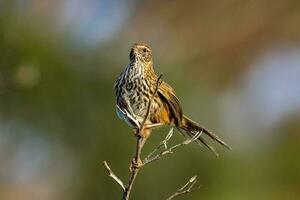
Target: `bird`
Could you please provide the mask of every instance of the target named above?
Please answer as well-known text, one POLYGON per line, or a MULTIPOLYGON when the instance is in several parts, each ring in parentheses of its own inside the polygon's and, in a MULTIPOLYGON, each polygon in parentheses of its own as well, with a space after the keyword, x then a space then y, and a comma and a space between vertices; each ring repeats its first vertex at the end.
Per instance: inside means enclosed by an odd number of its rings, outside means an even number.
POLYGON ((205 127, 197 123, 183 114, 183 110, 181 104, 172 87, 158 76, 154 71, 152 51, 146 43, 138 43, 134 43, 129 54, 129 63, 117 78, 114 85, 114 91, 116 98, 116 110, 118 117, 126 122, 131 127, 135 130, 139 130, 143 125, 143 130, 139 132, 139 137, 146 139, 150 136, 152 131, 154 128, 166 125, 175 127, 186 136, 191 138, 200 133, 200 137, 197 137, 197 141, 205 146, 218 156, 218 154, 215 149, 202 134, 203 133, 213 140, 230 150, 232 148, 222 140, 214 133, 205 127))

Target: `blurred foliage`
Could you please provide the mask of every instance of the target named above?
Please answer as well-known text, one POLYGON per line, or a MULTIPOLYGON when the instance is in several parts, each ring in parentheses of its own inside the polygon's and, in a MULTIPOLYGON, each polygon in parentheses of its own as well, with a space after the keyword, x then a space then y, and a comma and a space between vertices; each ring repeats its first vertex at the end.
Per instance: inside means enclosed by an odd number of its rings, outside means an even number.
MULTIPOLYGON (((173 192, 191 176, 197 174, 203 187, 199 192, 191 194, 181 199, 285 199, 300 199, 300 160, 297 154, 300 150, 299 129, 300 119, 298 111, 288 116, 269 129, 260 132, 265 138, 256 147, 255 142, 251 143, 240 132, 238 139, 221 125, 227 121, 222 118, 218 110, 219 100, 230 86, 239 84, 240 79, 247 75, 250 65, 255 59, 268 45, 276 42, 297 45, 300 39, 300 6, 297 0, 229 1, 134 1, 128 0, 129 14, 123 17, 127 20, 103 41, 95 41, 92 46, 85 45, 80 39, 72 39, 74 30, 68 25, 61 30, 59 23, 63 6, 66 1, 8 0, 0 2, 0 174, 0 199, 120 199, 120 189, 108 177, 101 165, 102 160, 107 160, 114 171, 125 181, 128 177, 128 166, 134 152, 135 141, 130 128, 116 117, 114 95, 112 90, 115 79, 128 62, 128 52, 131 44, 136 41, 148 42, 153 49, 156 71, 164 73, 164 78, 175 88, 187 114, 216 131, 235 149, 231 153, 219 148, 221 157, 217 159, 205 149, 194 145, 182 149, 166 159, 152 164, 141 171, 133 191, 132 199, 163 199, 173 192), (37 155, 41 155, 43 164, 29 175, 24 166, 33 167, 37 159, 37 155), (242 143, 249 143, 251 148, 242 149, 242 143), (31 141, 24 151, 24 144, 27 140, 31 141), (30 148, 36 148, 37 153, 30 148)), ((149 151, 168 133, 167 127, 155 131, 144 152, 149 151)), ((174 142, 178 142, 183 139, 178 133, 174 142)), ((96 1, 89 0, 87 4, 98 5, 96 1)), ((110 1, 100 1, 104 6, 110 1)), ((250 128, 244 132, 253 132, 250 128)))

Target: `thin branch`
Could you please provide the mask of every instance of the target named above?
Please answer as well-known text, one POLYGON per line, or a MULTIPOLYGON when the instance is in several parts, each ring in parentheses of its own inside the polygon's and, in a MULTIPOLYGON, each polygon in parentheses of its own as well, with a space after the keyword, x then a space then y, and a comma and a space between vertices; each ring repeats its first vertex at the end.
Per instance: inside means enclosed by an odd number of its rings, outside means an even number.
POLYGON ((117 177, 108 165, 106 161, 103 161, 103 164, 107 171, 109 176, 114 180, 122 187, 123 191, 125 191, 125 187, 121 179, 117 177))
POLYGON ((151 107, 152 101, 158 90, 160 85, 161 85, 162 81, 162 79, 161 81, 163 75, 161 73, 157 80, 156 85, 155 91, 154 92, 150 99, 147 109, 146 114, 144 117, 144 118, 139 128, 139 132, 141 132, 142 131, 146 121, 149 115, 151 107))
POLYGON ((140 169, 143 165, 141 159, 141 152, 144 145, 146 141, 146 138, 144 138, 140 135, 143 131, 145 123, 149 115, 151 107, 152 101, 158 90, 161 83, 162 83, 161 79, 162 77, 162 73, 158 78, 156 83, 156 87, 154 92, 149 101, 149 102, 146 113, 140 127, 139 126, 136 133, 137 137, 137 144, 136 153, 131 166, 131 173, 127 187, 125 187, 125 190, 123 194, 123 200, 129 200, 129 198, 132 188, 133 185, 137 175, 140 169))
POLYGON ((147 156, 144 160, 144 162, 151 159, 156 152, 159 151, 164 148, 165 149, 167 149, 167 143, 171 138, 173 135, 173 128, 171 128, 169 132, 163 141, 161 141, 159 145, 150 153, 147 156))
POLYGON ((141 151, 145 142, 145 140, 143 141, 144 138, 138 136, 137 143, 137 147, 136 154, 134 158, 130 167, 131 174, 129 180, 128 184, 125 189, 123 195, 123 200, 129 200, 129 198, 134 182, 141 167, 142 166, 141 161, 140 154, 141 156, 141 151))
POLYGON ((160 143, 156 149, 152 152, 144 159, 143 164, 144 165, 149 163, 160 159, 164 156, 168 154, 173 154, 175 149, 176 149, 182 146, 187 145, 195 141, 202 135, 202 130, 201 132, 197 132, 192 138, 187 139, 181 143, 175 145, 169 148, 167 146, 167 142, 169 141, 173 134, 173 129, 171 129, 169 133, 164 140, 160 143), (157 153, 159 150, 159 153, 155 155, 156 151, 157 153))
POLYGON ((190 178, 188 182, 177 190, 176 192, 166 199, 166 200, 170 200, 182 195, 189 193, 195 192, 195 191, 199 190, 201 186, 196 186, 195 188, 195 186, 197 182, 197 176, 194 176, 190 178))

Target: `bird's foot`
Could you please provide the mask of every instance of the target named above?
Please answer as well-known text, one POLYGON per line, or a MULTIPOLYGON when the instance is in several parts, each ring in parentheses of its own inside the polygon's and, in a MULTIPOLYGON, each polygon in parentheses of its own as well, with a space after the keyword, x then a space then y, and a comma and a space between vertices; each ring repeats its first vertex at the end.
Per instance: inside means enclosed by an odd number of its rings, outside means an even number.
POLYGON ((134 158, 131 163, 130 167, 130 171, 133 171, 134 169, 138 169, 142 167, 143 165, 143 161, 140 159, 139 158, 136 162, 135 158, 134 158))

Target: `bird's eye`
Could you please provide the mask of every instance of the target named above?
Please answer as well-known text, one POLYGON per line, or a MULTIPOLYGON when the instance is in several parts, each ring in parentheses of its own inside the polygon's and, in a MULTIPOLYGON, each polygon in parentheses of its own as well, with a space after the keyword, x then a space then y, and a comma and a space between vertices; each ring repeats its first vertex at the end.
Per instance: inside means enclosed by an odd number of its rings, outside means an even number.
POLYGON ((146 48, 143 48, 143 51, 144 53, 148 51, 147 50, 146 48))

